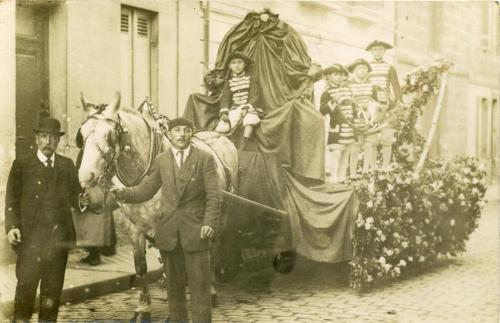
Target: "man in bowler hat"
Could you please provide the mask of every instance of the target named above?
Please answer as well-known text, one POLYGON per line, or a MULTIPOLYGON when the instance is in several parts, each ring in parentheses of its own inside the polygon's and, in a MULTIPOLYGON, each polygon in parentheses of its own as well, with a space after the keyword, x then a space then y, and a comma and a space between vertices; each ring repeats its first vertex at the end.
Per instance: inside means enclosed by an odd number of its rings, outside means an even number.
POLYGON ((172 146, 156 158, 150 175, 140 184, 134 187, 126 188, 112 187, 111 191, 119 201, 131 203, 140 203, 151 199, 161 187, 161 215, 155 225, 156 245, 160 251, 166 269, 170 322, 187 322, 188 318, 186 303, 185 279, 187 274, 191 296, 192 318, 193 322, 211 322, 211 301, 210 288, 211 278, 209 262, 209 244, 219 228, 222 199, 222 187, 216 171, 216 161, 211 154, 191 145, 193 125, 189 120, 182 118, 175 118, 168 123, 168 131, 172 146))
POLYGON ((56 321, 67 261, 68 249, 75 245, 75 230, 70 207, 78 208, 89 203, 88 197, 80 197, 81 190, 76 169, 72 160, 55 152, 61 137, 64 133, 60 131, 61 126, 58 120, 51 118, 42 118, 35 132, 37 150, 34 154, 14 160, 9 176, 6 191, 5 230, 9 241, 17 255, 16 270, 17 282, 14 305, 14 321, 26 321, 32 318, 37 288, 40 283, 40 292, 39 321, 56 321))

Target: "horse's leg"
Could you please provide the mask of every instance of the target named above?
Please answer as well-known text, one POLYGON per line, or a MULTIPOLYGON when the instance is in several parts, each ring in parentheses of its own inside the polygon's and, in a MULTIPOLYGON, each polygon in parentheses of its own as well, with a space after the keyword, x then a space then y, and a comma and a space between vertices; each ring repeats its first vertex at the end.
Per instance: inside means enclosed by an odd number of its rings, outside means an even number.
POLYGON ((140 290, 139 291, 139 300, 137 309, 132 320, 136 322, 149 321, 151 320, 151 309, 150 311, 151 298, 149 292, 147 280, 147 273, 146 250, 146 240, 143 233, 134 226, 132 230, 132 236, 134 260, 135 269, 138 280, 140 290))

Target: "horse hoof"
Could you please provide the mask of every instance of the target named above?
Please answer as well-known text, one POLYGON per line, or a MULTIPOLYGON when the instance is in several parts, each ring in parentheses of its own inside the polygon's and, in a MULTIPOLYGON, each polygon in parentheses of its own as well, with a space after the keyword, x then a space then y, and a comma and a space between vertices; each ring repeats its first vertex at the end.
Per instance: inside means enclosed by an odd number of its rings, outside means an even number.
POLYGON ((130 323, 147 323, 151 322, 151 313, 149 312, 140 311, 138 312, 134 312, 134 316, 131 318, 130 323))

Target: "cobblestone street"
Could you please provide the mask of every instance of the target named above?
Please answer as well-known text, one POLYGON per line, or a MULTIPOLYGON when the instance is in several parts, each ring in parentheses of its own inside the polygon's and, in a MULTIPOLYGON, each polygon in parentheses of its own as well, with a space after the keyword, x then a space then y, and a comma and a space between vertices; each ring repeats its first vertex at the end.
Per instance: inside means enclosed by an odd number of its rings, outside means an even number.
MULTIPOLYGON (((498 202, 490 202, 484 210, 479 227, 472 235, 468 245, 468 252, 457 259, 435 267, 419 274, 376 289, 364 294, 360 294, 350 289, 343 283, 339 273, 339 266, 314 263, 301 259, 296 270, 287 275, 268 273, 239 276, 233 282, 219 286, 219 306, 212 311, 215 322, 316 322, 320 321, 345 322, 498 322, 498 310, 497 247, 498 227, 497 216, 498 202)), ((123 320, 131 317, 136 304, 137 294, 135 289, 61 307, 60 320, 123 320)), ((152 289, 152 314, 154 320, 163 320, 168 316, 166 291, 158 284, 153 284, 152 289)))

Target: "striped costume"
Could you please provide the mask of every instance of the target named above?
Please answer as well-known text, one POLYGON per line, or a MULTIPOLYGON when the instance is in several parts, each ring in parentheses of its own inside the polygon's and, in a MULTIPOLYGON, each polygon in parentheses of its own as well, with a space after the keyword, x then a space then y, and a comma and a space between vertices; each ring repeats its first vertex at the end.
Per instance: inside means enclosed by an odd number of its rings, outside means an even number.
POLYGON ((251 77, 248 73, 244 73, 241 75, 232 75, 225 83, 222 92, 220 104, 220 114, 227 113, 229 118, 230 128, 228 124, 221 121, 216 128, 216 131, 225 133, 236 127, 241 123, 243 126, 252 125, 256 125, 260 122, 259 109, 254 106, 258 103, 259 96, 258 93, 258 88, 252 82, 251 77))
POLYGON ((382 103, 386 103, 388 100, 387 95, 390 94, 390 101, 401 101, 401 94, 400 87, 396 70, 392 65, 382 60, 378 61, 373 61, 369 63, 372 69, 369 76, 371 83, 381 88, 381 90, 378 94, 378 100, 382 103))
POLYGON ((328 140, 328 144, 336 144, 347 145, 355 142, 356 139, 353 128, 346 122, 346 119, 352 122, 354 117, 354 113, 352 103, 352 92, 349 86, 345 84, 338 86, 333 84, 329 84, 327 89, 322 94, 320 102, 320 112, 324 115, 330 114, 330 126, 328 140), (332 112, 330 108, 330 103, 336 109, 332 112))

